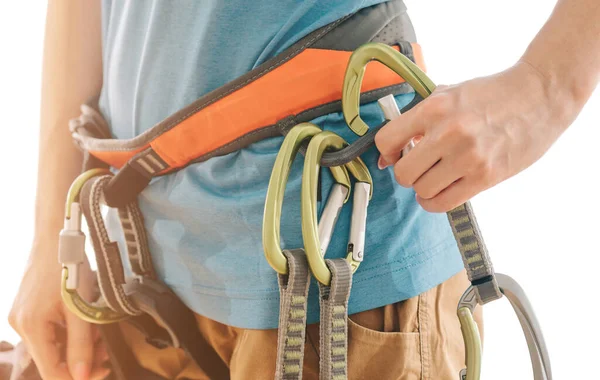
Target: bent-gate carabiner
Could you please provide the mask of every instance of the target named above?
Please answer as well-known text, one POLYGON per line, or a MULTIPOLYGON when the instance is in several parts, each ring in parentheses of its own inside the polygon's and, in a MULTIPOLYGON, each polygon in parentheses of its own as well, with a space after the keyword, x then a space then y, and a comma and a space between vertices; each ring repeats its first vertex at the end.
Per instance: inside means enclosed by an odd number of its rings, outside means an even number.
POLYGON ((365 73, 367 64, 371 61, 375 60, 380 62, 395 72, 411 85, 420 96, 424 98, 430 95, 434 90, 436 86, 424 73, 421 69, 408 58, 392 47, 381 43, 368 43, 358 48, 351 56, 346 71, 343 85, 342 100, 342 108, 344 117, 348 125, 357 135, 362 136, 369 130, 369 127, 360 116, 360 90, 365 73))
MULTIPOLYGON (((318 231, 317 218, 317 198, 318 174, 320 167, 320 160, 324 152, 329 149, 336 150, 344 148, 347 144, 341 137, 332 132, 324 131, 312 138, 307 149, 303 172, 302 191, 302 231, 307 258, 314 277, 322 284, 329 285, 331 281, 331 273, 324 260, 318 231)), ((356 179, 354 190, 353 209, 350 236, 346 259, 351 263, 354 272, 363 260, 364 252, 364 237, 366 226, 367 206, 372 195, 373 183, 371 176, 366 166, 359 157, 345 166, 356 179)))
MULTIPOLYGON (((280 221, 285 189, 293 161, 302 145, 305 141, 322 132, 319 127, 311 123, 301 123, 290 130, 284 140, 275 161, 274 167, 269 182, 265 204, 263 223, 263 247, 267 261, 275 271, 281 274, 288 274, 287 260, 281 249, 280 240, 280 221)), ((331 233, 333 229, 330 225, 335 223, 341 205, 347 201, 350 188, 350 179, 344 166, 330 168, 335 180, 339 185, 329 198, 328 203, 328 212, 322 216, 324 224, 321 228, 323 234, 331 233)), ((323 245, 319 249, 325 251, 329 238, 325 236, 323 245)))
POLYGON ((66 203, 64 227, 59 236, 59 261, 62 266, 61 295, 64 302, 68 309, 80 318, 88 322, 98 324, 106 324, 120 321, 129 318, 128 314, 117 312, 108 307, 91 304, 83 299, 78 292, 79 278, 79 267, 85 260, 85 235, 81 229, 82 212, 79 203, 79 195, 86 182, 95 177, 105 175, 112 175, 108 169, 92 169, 78 176, 69 189, 66 203))

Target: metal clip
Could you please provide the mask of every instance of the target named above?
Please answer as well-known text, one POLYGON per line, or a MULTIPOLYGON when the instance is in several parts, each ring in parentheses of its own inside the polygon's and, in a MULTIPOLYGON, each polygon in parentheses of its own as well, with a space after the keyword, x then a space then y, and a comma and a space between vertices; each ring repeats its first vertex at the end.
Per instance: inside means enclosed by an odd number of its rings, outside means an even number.
POLYGON ((342 97, 342 108, 345 119, 350 129, 360 136, 364 135, 369 129, 369 127, 360 116, 360 91, 367 65, 370 61, 375 60, 383 64, 395 72, 414 88, 416 92, 424 98, 430 95, 434 90, 436 86, 425 74, 420 68, 404 55, 390 46, 380 43, 368 43, 358 48, 351 56, 348 64, 344 79, 342 97))
MULTIPOLYGON (((297 154, 303 142, 323 131, 317 126, 310 123, 301 123, 290 130, 284 140, 277 156, 268 186, 263 219, 263 246, 266 259, 273 269, 279 273, 284 275, 288 273, 287 259, 283 253, 280 243, 280 223, 285 189, 293 161, 297 154)), ((319 252, 325 252, 340 208, 339 202, 345 203, 348 198, 350 187, 350 178, 344 166, 329 168, 337 183, 347 191, 336 190, 328 201, 328 211, 324 213, 322 232, 324 239, 324 244, 319 246, 319 252)))
MULTIPOLYGON (((319 164, 323 153, 329 149, 338 150, 348 145, 341 137, 332 132, 324 131, 312 138, 307 149, 303 174, 302 189, 302 232, 306 254, 312 273, 319 282, 325 285, 329 285, 331 280, 331 273, 326 264, 323 257, 323 251, 317 221, 317 191, 319 164)), ((353 216, 351 236, 348 248, 348 254, 346 258, 355 271, 363 260, 365 224, 366 226, 366 210, 369 200, 372 195, 372 179, 366 165, 359 157, 344 166, 356 178, 355 193, 355 199, 352 212, 356 211, 356 217, 353 216)))
POLYGON ((105 306, 99 306, 91 304, 84 300, 78 292, 80 266, 85 260, 85 235, 81 229, 82 214, 79 202, 79 193, 87 181, 97 176, 113 174, 107 169, 93 169, 82 174, 74 181, 69 190, 66 203, 64 227, 59 236, 59 262, 62 266, 61 296, 67 308, 81 319, 91 323, 100 324, 106 324, 120 321, 129 317, 129 315, 117 312, 105 306))

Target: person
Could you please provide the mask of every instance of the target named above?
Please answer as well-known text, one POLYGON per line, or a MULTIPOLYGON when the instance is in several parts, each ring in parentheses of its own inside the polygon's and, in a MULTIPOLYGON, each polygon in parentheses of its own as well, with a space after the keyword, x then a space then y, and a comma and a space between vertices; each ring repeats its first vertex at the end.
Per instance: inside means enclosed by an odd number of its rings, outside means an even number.
MULTIPOLYGON (((468 283, 443 213, 530 166, 543 155, 573 121, 597 85, 600 75, 600 5, 595 0, 559 0, 552 15, 517 62, 502 72, 450 86, 440 86, 430 97, 383 128, 376 136, 376 147, 362 156, 373 174, 376 190, 369 211, 367 240, 368 258, 355 275, 350 305, 349 378, 453 378, 464 364, 462 341, 455 313, 456 303, 468 283), (421 140, 411 152, 400 159, 402 148, 416 135, 421 140)), ((383 0, 309 1, 153 1, 123 2, 110 0, 77 2, 50 0, 48 6, 44 58, 35 235, 28 264, 9 318, 11 326, 22 336, 44 379, 98 380, 109 375, 108 354, 95 327, 78 319, 62 305, 59 286, 60 268, 56 261, 58 233, 61 228, 65 193, 81 166, 81 155, 71 142, 67 121, 78 115, 78 106, 100 93, 99 107, 116 138, 132 138, 209 91, 219 87, 259 65, 315 29, 383 0), (66 348, 57 343, 59 330, 66 332, 66 348)), ((139 198, 149 236, 149 245, 160 276, 196 314, 199 328, 227 364, 232 379, 273 377, 277 321, 276 275, 265 262, 260 241, 262 210, 269 175, 282 138, 270 138, 228 155, 213 158, 152 182, 139 198)), ((142 366, 167 378, 204 379, 203 371, 175 349, 158 350, 144 342, 136 332, 123 327, 124 336, 142 366)), ((317 311, 310 311, 304 376, 314 378, 318 372, 317 311)), ((287 201, 282 229, 286 247, 302 246, 297 205, 287 201)), ((339 113, 314 120, 320 127, 345 135, 347 127, 339 113)), ((94 286, 93 272, 86 264, 79 291, 91 298, 94 286)), ((330 243, 331 256, 341 256, 348 235, 339 232, 330 243)), ((291 180, 287 190, 291 200, 299 197, 299 182, 291 180)), ((414 38, 409 19, 403 15, 403 32, 407 40, 414 38)), ((364 104, 362 113, 377 115, 377 104, 364 104)), ((347 214, 341 214, 339 231, 348 230, 347 214)), ((411 95, 397 95, 400 107, 410 101, 411 95)), ((300 178, 302 166, 295 165, 290 178, 300 178)))

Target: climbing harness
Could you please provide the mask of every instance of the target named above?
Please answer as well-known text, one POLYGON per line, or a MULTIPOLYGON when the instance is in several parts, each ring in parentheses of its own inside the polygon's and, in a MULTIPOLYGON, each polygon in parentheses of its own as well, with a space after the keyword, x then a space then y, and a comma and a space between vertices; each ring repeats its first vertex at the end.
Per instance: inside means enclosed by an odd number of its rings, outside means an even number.
MULTIPOLYGON (((300 379, 302 374, 308 288, 311 272, 319 284, 321 313, 320 374, 322 380, 347 378, 347 309, 353 273, 364 259, 364 238, 367 206, 373 190, 372 178, 359 156, 373 145, 375 134, 387 121, 372 129, 360 118, 359 105, 385 97, 416 91, 415 99, 401 111, 407 111, 432 92, 436 86, 423 74, 424 65, 419 44, 383 36, 401 22, 405 9, 401 1, 389 1, 362 10, 316 30, 280 54, 235 80, 205 95, 140 135, 128 140, 112 139, 106 122, 92 104, 82 106, 82 115, 69 123, 73 138, 84 153, 84 170, 71 187, 66 204, 64 228, 60 236, 59 259, 63 267, 61 288, 63 299, 70 310, 84 320, 101 325, 100 331, 110 347, 113 370, 118 379, 161 379, 137 365, 115 322, 130 323, 143 333, 148 343, 158 347, 179 347, 197 362, 207 360, 226 369, 225 364, 198 330, 193 312, 156 276, 137 197, 152 179, 177 171, 189 165, 227 154, 269 137, 285 136, 270 180, 265 207, 263 238, 266 259, 278 274, 281 295, 276 379, 300 379), (303 248, 281 249, 279 224, 284 191, 292 162, 298 152, 305 154, 301 201, 303 248), (84 299, 78 292, 79 266, 85 262, 85 236, 81 229, 82 217, 87 222, 97 264, 99 298, 94 301, 84 299), (345 258, 330 260, 324 258, 340 210, 349 198, 352 184, 350 173, 354 179, 351 230, 345 258), (348 126, 361 137, 349 145, 336 135, 308 122, 320 116, 342 111, 348 126), (125 270, 119 246, 110 239, 101 212, 101 204, 116 209, 121 223, 131 275, 125 270), (335 180, 319 222, 316 209, 319 167, 329 167, 335 180), (372 59, 384 64, 366 66, 372 59)), ((467 203, 447 213, 472 285, 462 297, 458 310, 465 341, 467 368, 460 373, 463 380, 478 380, 481 363, 481 343, 472 314, 475 307, 505 296, 512 304, 524 330, 530 350, 536 380, 551 380, 551 371, 543 338, 528 301, 514 280, 494 272, 470 205, 467 203)), ((206 375, 213 379, 219 376, 210 367, 206 375)))
MULTIPOLYGON (((290 134, 293 127, 321 116, 342 110, 342 86, 347 62, 353 50, 370 41, 386 42, 423 67, 422 53, 418 44, 405 41, 397 32, 407 23, 404 3, 394 0, 366 8, 314 31, 281 53, 235 80, 205 95, 140 135, 128 140, 113 139, 107 124, 93 102, 81 107, 81 115, 69 125, 74 140, 84 153, 83 175, 76 180, 70 192, 59 256, 63 266, 62 294, 69 309, 87 321, 102 324, 100 330, 110 348, 113 371, 118 379, 158 379, 138 365, 124 342, 119 329, 113 322, 119 320, 132 325, 142 332, 148 342, 157 347, 180 347, 194 360, 208 360, 226 369, 226 365, 200 334, 193 314, 171 290, 157 279, 148 249, 142 216, 137 205, 137 196, 153 179, 214 157, 225 155, 266 138, 290 134), (77 291, 78 266, 84 262, 83 237, 80 227, 81 215, 86 219, 98 267, 99 298, 94 302, 81 298, 77 291), (125 270, 118 245, 109 239, 99 208, 101 204, 117 209, 123 231, 131 275, 125 270)), ((360 102, 372 102, 384 95, 410 93, 411 87, 386 67, 370 67, 362 85, 360 102)), ((280 254, 278 239, 273 239, 272 255, 265 253, 284 281, 281 294, 287 288, 289 302, 296 304, 294 279, 308 276, 308 263, 303 274, 294 277, 291 266, 306 259, 306 255, 286 256, 280 254)), ((327 204, 319 225, 321 248, 324 252, 340 208, 349 195, 350 187, 349 183, 335 185, 327 204)), ((320 164, 326 167, 341 167, 357 158, 372 145, 376 130, 340 151, 323 153, 320 164)), ((348 177, 345 168, 332 169, 341 183, 348 177)), ((303 154, 307 148, 305 143, 298 148, 303 154)), ((217 374, 208 373, 209 378, 219 378, 217 374)), ((298 250, 283 250, 284 255, 298 250)))
MULTIPOLYGON (((549 358, 541 330, 528 300, 519 285, 508 276, 495 273, 486 247, 470 203, 466 202, 447 213, 448 218, 465 266, 471 285, 464 294, 458 306, 458 314, 465 343, 467 368, 461 371, 460 378, 466 380, 478 380, 480 376, 482 346, 478 330, 473 317, 473 311, 477 305, 482 305, 500 298, 504 295, 509 299, 519 319, 527 341, 536 380, 548 380, 552 378, 549 358)), ((381 62, 400 75, 410 84, 421 97, 425 98, 435 90, 435 86, 422 70, 408 59, 387 45, 376 43, 369 43, 356 50, 350 58, 344 82, 343 100, 343 111, 345 119, 352 130, 359 135, 364 135, 370 127, 360 118, 358 103, 359 92, 366 65, 373 60, 381 62)))

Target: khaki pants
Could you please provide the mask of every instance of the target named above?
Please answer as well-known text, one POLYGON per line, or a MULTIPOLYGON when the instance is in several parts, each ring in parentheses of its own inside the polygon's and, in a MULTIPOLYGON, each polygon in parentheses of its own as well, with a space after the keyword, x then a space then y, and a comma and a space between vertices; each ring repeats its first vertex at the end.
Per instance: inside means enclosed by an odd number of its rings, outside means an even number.
MULTIPOLYGON (((375 379, 379 380, 396 379, 458 379, 458 373, 464 366, 464 346, 456 311, 459 298, 469 285, 465 272, 461 272, 442 284, 414 298, 384 307, 355 314, 349 317, 349 349, 348 353, 349 379, 375 379)), ((256 330, 231 327, 197 315, 198 328, 228 366, 221 369, 223 377, 235 380, 256 379, 274 379, 277 338, 277 330, 256 330)), ((141 365, 151 371, 169 379, 208 379, 203 370, 189 360, 180 349, 158 349, 146 343, 140 333, 131 327, 123 325, 124 336, 141 365)), ((317 324, 308 326, 304 366, 304 379, 318 379, 319 367, 319 329, 317 324)), ((480 308, 476 318, 481 329, 482 324, 480 308)), ((200 367, 207 368, 215 363, 200 363, 200 367)))

